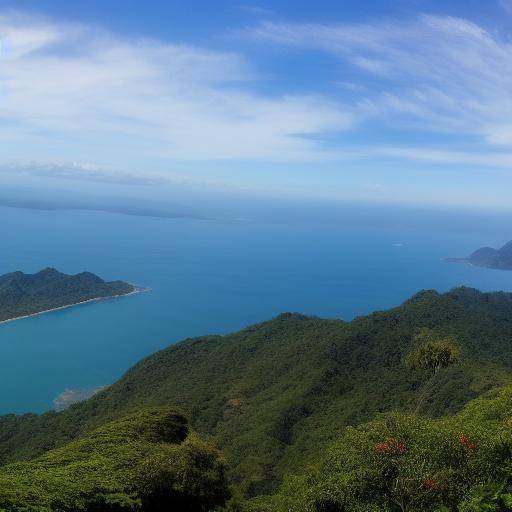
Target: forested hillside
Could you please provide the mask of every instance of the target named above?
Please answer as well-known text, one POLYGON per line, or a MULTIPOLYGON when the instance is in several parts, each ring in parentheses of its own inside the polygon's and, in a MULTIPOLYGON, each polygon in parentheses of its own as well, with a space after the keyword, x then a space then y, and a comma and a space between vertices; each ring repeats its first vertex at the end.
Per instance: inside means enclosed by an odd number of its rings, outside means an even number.
POLYGON ((61 448, 50 451, 32 461, 15 463, 0 468, 0 510, 12 512, 101 512, 152 512, 173 510, 185 512, 207 510, 223 504, 230 495, 224 460, 215 449, 189 432, 186 419, 179 412, 161 408, 141 411, 105 425, 61 448))
POLYGON ((0 276, 0 322, 8 320, 93 299, 111 297, 128 294, 134 291, 135 287, 128 283, 120 281, 106 282, 98 276, 89 272, 84 272, 74 275, 68 275, 51 268, 47 268, 35 274, 25 274, 21 272, 14 272, 0 276))
POLYGON ((369 422, 356 427, 350 427, 320 455, 318 463, 297 475, 288 475, 277 495, 253 499, 247 507, 252 512, 394 512, 506 512, 512 510, 512 481, 510 471, 512 459, 512 387, 508 386, 488 393, 472 401, 458 414, 441 419, 433 420, 412 414, 386 413, 369 422))
POLYGON ((296 473, 311 462, 315 462, 326 446, 343 434, 346 426, 360 424, 385 411, 397 410, 435 417, 458 412, 468 401, 493 387, 512 382, 512 295, 503 293, 488 294, 461 287, 445 294, 428 291, 421 292, 398 308, 377 313, 348 322, 311 318, 297 314, 287 314, 227 336, 213 336, 184 341, 143 360, 117 382, 92 398, 61 413, 51 412, 43 415, 5 416, 0 419, 0 456, 3 463, 36 456, 135 408, 165 405, 180 406, 189 417, 192 427, 202 435, 208 435, 225 454, 233 479, 247 496, 264 494, 276 489, 285 474, 296 473), (452 339, 461 350, 456 363, 436 371, 435 392, 424 393, 433 375, 429 369, 406 363, 417 339, 426 334, 428 339, 452 339))

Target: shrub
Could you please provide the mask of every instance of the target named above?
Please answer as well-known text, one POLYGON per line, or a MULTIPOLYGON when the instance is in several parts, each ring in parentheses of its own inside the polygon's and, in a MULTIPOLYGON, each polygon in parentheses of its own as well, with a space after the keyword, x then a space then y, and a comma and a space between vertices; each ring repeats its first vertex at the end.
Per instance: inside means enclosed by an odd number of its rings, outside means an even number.
POLYGON ((512 387, 471 402, 458 416, 440 420, 434 420, 396 413, 382 415, 373 421, 354 428, 347 428, 342 438, 332 444, 318 465, 298 477, 288 478, 275 498, 254 504, 256 510, 272 510, 282 512, 360 512, 376 511, 387 512, 494 511, 499 512, 512 510, 512 496, 510 492, 512 460, 512 387))

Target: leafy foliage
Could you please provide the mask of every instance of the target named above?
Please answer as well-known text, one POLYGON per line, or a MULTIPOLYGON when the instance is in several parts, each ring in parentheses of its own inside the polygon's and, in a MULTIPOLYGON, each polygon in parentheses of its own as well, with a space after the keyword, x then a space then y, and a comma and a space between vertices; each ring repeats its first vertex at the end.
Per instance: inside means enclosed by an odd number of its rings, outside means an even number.
POLYGON ((16 318, 97 298, 103 298, 126 294, 134 291, 133 285, 120 281, 106 282, 92 273, 85 272, 72 276, 61 273, 51 268, 47 268, 35 274, 25 274, 21 272, 10 273, 0 276, 0 321, 16 318))
POLYGON ((412 512, 457 511, 464 512, 512 510, 512 465, 512 386, 471 402, 460 414, 441 420, 434 420, 396 413, 387 413, 370 422, 354 428, 349 427, 342 436, 327 449, 319 463, 301 476, 287 479, 275 498, 254 501, 252 509, 256 511, 271 510, 275 512, 338 512, 353 511, 412 512))
POLYGON ((425 400, 430 397, 434 390, 437 374, 441 369, 450 367, 458 362, 460 357, 460 348, 453 338, 449 337, 436 336, 431 330, 424 328, 413 339, 412 348, 405 358, 405 363, 409 368, 417 370, 424 370, 432 372, 429 380, 424 384, 423 388, 418 397, 414 412, 418 413, 425 400))
POLYGON ((460 348, 451 337, 436 337, 434 333, 427 329, 423 329, 420 333, 414 337, 413 348, 406 357, 406 364, 413 369, 418 369, 431 370, 436 374, 440 369, 448 367, 456 363, 460 358, 460 348))
POLYGON ((506 482, 502 482, 478 486, 471 490, 470 494, 459 507, 460 512, 504 512, 512 510, 512 489, 510 483, 506 482))
POLYGON ((209 336, 179 343, 141 361, 114 384, 88 400, 60 413, 0 417, 0 461, 7 462, 32 458, 50 449, 60 446, 110 420, 120 417, 135 408, 168 405, 181 407, 190 419, 192 427, 202 435, 210 436, 223 451, 229 464, 231 476, 247 497, 270 493, 279 485, 284 475, 296 472, 315 462, 324 448, 342 435, 346 427, 370 420, 380 413, 393 410, 410 411, 418 401, 433 373, 432 368, 408 367, 403 360, 418 344, 418 333, 427 332, 435 339, 455 340, 461 351, 457 364, 448 365, 436 374, 435 393, 427 394, 420 411, 427 416, 437 417, 459 411, 467 402, 494 387, 512 382, 512 295, 503 293, 488 294, 461 287, 445 294, 428 291, 421 292, 398 308, 356 319, 350 322, 312 318, 296 314, 287 314, 227 336, 209 336))
POLYGON ((31 461, 14 463, 0 468, 0 510, 18 512, 152 512, 175 510, 197 512, 206 512, 225 502, 230 493, 225 473, 225 464, 217 451, 194 435, 189 435, 186 420, 181 414, 169 409, 152 409, 132 414, 120 420, 114 421, 63 447, 49 452, 31 461))

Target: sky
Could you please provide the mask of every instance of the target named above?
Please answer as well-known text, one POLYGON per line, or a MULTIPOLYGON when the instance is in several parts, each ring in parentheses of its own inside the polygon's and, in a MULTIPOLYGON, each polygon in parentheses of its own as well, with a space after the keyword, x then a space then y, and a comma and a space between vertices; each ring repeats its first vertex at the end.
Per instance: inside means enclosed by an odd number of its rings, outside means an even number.
POLYGON ((54 183, 143 184, 156 189, 167 183, 296 198, 468 207, 502 210, 512 209, 509 193, 512 183, 512 0, 398 0, 238 2, 234 1, 110 0, 0 0, 0 176, 5 180, 54 183))

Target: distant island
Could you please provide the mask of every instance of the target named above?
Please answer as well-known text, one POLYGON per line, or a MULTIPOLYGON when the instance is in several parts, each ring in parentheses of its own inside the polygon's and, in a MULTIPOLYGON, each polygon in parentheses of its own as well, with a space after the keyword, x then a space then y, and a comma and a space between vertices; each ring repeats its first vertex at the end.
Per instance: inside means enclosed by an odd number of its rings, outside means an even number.
POLYGON ((121 281, 106 282, 95 274, 88 272, 84 272, 74 275, 68 275, 51 268, 47 268, 35 274, 26 274, 19 271, 6 274, 0 276, 0 323, 22 318, 91 301, 128 295, 143 290, 131 284, 121 281))
POLYGON ((498 250, 491 247, 484 247, 477 250, 468 257, 464 258, 448 258, 444 261, 451 263, 467 263, 473 265, 492 269, 505 270, 512 270, 512 241, 510 241, 498 250))
POLYGON ((55 211, 63 210, 71 211, 101 212, 133 216, 160 218, 185 218, 197 220, 208 220, 208 217, 183 209, 168 207, 161 207, 149 205, 145 206, 138 206, 127 204, 108 204, 97 202, 91 202, 79 200, 46 200, 26 198, 0 197, 0 207, 18 208, 30 210, 55 211))

